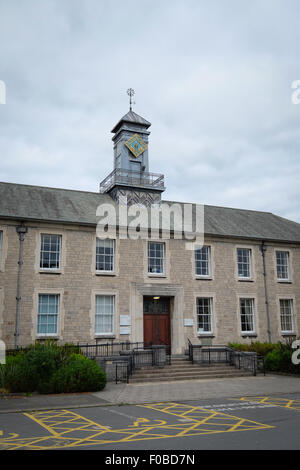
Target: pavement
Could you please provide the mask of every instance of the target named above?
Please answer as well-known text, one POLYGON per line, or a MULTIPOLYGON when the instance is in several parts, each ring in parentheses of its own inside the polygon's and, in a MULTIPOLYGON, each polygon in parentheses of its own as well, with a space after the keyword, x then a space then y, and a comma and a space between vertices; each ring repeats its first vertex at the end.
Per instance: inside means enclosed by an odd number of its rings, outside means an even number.
POLYGON ((300 393, 300 377, 294 377, 269 374, 256 376, 218 379, 205 379, 170 382, 131 384, 122 384, 108 383, 104 391, 93 393, 83 393, 48 395, 33 394, 29 396, 19 395, 11 395, 0 398, 0 414, 30 411, 97 407, 130 404, 150 403, 207 399, 230 398, 244 396, 244 397, 300 393))

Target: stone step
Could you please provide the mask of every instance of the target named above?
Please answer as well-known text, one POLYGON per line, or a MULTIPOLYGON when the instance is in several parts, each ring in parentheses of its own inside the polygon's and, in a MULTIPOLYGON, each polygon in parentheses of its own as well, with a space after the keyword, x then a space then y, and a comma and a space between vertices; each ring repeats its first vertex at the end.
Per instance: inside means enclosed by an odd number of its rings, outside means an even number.
POLYGON ((168 377, 161 376, 138 378, 133 378, 135 377, 130 378, 129 383, 148 383, 171 382, 175 381, 198 380, 210 379, 227 378, 232 378, 248 376, 253 375, 249 372, 243 372, 239 371, 235 373, 231 371, 230 372, 218 373, 211 375, 200 375, 202 376, 196 375, 180 375, 168 377))
POLYGON ((231 366, 229 365, 224 365, 208 366, 198 365, 187 365, 182 367, 174 365, 170 366, 167 366, 160 368, 145 367, 140 369, 135 369, 133 374, 142 374, 146 373, 153 374, 161 374, 171 372, 183 372, 187 371, 191 372, 191 371, 196 373, 199 371, 211 371, 226 370, 230 370, 231 366))
POLYGON ((237 369, 231 369, 223 368, 225 369, 212 370, 208 370, 186 371, 161 371, 161 373, 154 374, 150 372, 143 372, 133 373, 132 378, 140 379, 141 378, 158 379, 156 378, 174 377, 182 376, 191 377, 197 377, 201 378, 203 376, 213 376, 223 374, 232 374, 237 375, 245 372, 248 374, 252 372, 250 372, 237 369))
POLYGON ((184 360, 184 361, 189 359, 189 356, 188 356, 184 354, 179 354, 175 356, 172 356, 172 353, 171 356, 172 362, 173 360, 175 361, 179 361, 184 360))

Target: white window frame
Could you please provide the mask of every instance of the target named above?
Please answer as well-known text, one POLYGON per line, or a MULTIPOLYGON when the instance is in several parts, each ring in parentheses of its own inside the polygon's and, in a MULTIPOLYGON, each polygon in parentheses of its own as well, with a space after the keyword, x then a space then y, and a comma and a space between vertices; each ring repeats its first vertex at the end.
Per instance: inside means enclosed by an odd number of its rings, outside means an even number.
POLYGON ((39 263, 39 270, 41 271, 56 272, 60 272, 61 270, 62 249, 62 236, 61 234, 51 233, 41 233, 40 240, 40 249, 39 256, 40 254, 39 263), (43 237, 47 237, 46 236, 52 237, 56 237, 60 240, 59 244, 59 248, 58 267, 43 267, 41 266, 43 257, 43 251, 44 253, 43 246, 43 237))
POLYGON ((247 247, 237 247, 236 251, 237 261, 237 272, 238 280, 252 280, 252 249, 247 247), (244 276, 240 275, 239 270, 239 250, 247 251, 249 255, 248 261, 247 265, 249 266, 249 276, 244 276))
POLYGON ((165 243, 163 242, 153 241, 149 241, 147 247, 147 262, 148 266, 147 267, 148 276, 164 276, 167 274, 165 273, 166 267, 166 250, 165 243), (162 259, 162 272, 152 272, 148 269, 150 269, 150 259, 162 259), (150 257, 150 246, 151 244, 160 245, 162 246, 162 258, 154 257, 150 257))
POLYGON ((294 307, 294 299, 292 298, 279 298, 279 304, 280 324, 280 328, 281 334, 294 334, 295 332, 295 326, 294 307), (289 316, 291 320, 292 330, 283 330, 282 327, 282 318, 283 316, 281 306, 282 308, 282 302, 289 302, 290 307, 290 311, 289 316))
POLYGON ((196 247, 194 252, 195 272, 195 276, 198 278, 211 278, 212 274, 211 263, 211 246, 209 245, 204 245, 200 248, 198 248, 196 247), (198 274, 197 271, 197 261, 202 262, 207 262, 208 272, 207 274, 198 274), (207 250, 207 258, 209 259, 203 261, 195 259, 197 258, 197 252, 200 252, 204 249, 202 248, 206 248, 207 250))
POLYGON ((290 252, 286 250, 275 250, 275 254, 276 270, 277 281, 280 282, 284 282, 291 281, 290 266, 290 252), (280 264, 281 265, 278 264, 277 253, 283 253, 286 255, 286 259, 287 261, 286 265, 280 264), (287 272, 287 276, 289 277, 281 277, 283 278, 278 277, 278 267, 281 266, 286 266, 287 272))
POLYGON ((95 335, 96 337, 107 336, 113 336, 115 333, 115 314, 116 296, 113 294, 96 294, 95 297, 95 324, 94 329, 95 335), (107 298, 111 298, 112 300, 112 312, 105 313, 101 312, 97 312, 97 299, 100 297, 107 298), (98 331, 97 328, 97 316, 106 316, 111 316, 111 331, 98 331))
POLYGON ((255 334, 256 334, 256 329, 255 310, 255 298, 249 297, 239 297, 239 312, 240 330, 242 335, 255 334), (242 327, 243 323, 242 318, 243 317, 250 314, 242 314, 242 308, 241 301, 250 301, 251 303, 251 315, 250 313, 252 320, 252 330, 243 330, 242 327))
POLYGON ((202 296, 197 296, 196 299, 196 309, 197 333, 199 336, 212 335, 213 333, 213 317, 214 319, 213 304, 214 300, 213 297, 209 297, 205 296, 201 297, 202 296), (204 330, 203 328, 199 329, 199 316, 202 315, 206 315, 210 317, 210 329, 208 330, 204 330), (201 300, 207 300, 209 303, 209 314, 201 313, 200 315, 199 310, 199 301, 201 300))
POLYGON ((38 295, 37 319, 37 337, 58 337, 59 333, 59 328, 60 308, 60 294, 58 293, 53 293, 45 292, 47 293, 40 292, 38 295), (39 318, 44 315, 47 315, 56 316, 56 331, 54 332, 48 333, 50 332, 42 333, 44 332, 39 332, 39 318), (47 297, 53 296, 57 297, 57 313, 47 312, 40 313, 40 297, 43 296, 49 296, 47 297))
POLYGON ((96 252, 95 265, 96 273, 99 274, 106 274, 104 273, 110 274, 114 274, 115 272, 115 248, 116 244, 114 239, 102 239, 97 237, 96 240, 96 252), (104 245, 108 243, 108 242, 112 244, 113 251, 112 253, 112 268, 111 270, 101 269, 97 269, 97 256, 104 256, 104 265, 105 263, 105 256, 111 256, 111 255, 107 255, 104 253, 103 255, 99 254, 97 254, 97 250, 98 246, 97 246, 99 242, 104 242, 104 245))

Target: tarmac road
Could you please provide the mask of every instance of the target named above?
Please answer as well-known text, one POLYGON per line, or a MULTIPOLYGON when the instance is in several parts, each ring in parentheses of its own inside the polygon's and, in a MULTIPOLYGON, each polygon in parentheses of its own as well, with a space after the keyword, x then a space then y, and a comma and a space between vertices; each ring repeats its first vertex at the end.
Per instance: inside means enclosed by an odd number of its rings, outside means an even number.
POLYGON ((0 416, 0 450, 81 449, 114 451, 125 450, 218 450, 300 450, 299 434, 300 430, 300 394, 299 394, 225 398, 143 404, 116 406, 95 406, 59 410, 31 411, 3 413, 0 416))

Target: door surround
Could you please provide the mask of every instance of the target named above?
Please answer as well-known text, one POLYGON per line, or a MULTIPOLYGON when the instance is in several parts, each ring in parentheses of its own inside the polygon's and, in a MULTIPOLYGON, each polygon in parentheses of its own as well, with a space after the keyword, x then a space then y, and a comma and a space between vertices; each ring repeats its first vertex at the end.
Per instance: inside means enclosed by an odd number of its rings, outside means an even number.
POLYGON ((156 296, 152 297, 147 296, 143 296, 143 312, 144 334, 144 346, 157 345, 164 345, 170 347, 171 343, 171 297, 161 296, 156 296))
POLYGON ((131 341, 136 342, 144 342, 143 307, 143 296, 154 296, 171 297, 170 301, 171 305, 170 319, 171 325, 171 336, 172 354, 179 354, 183 352, 185 348, 185 341, 183 324, 183 285, 175 284, 159 283, 160 284, 150 283, 131 283, 130 296, 130 306, 132 325, 131 341))

